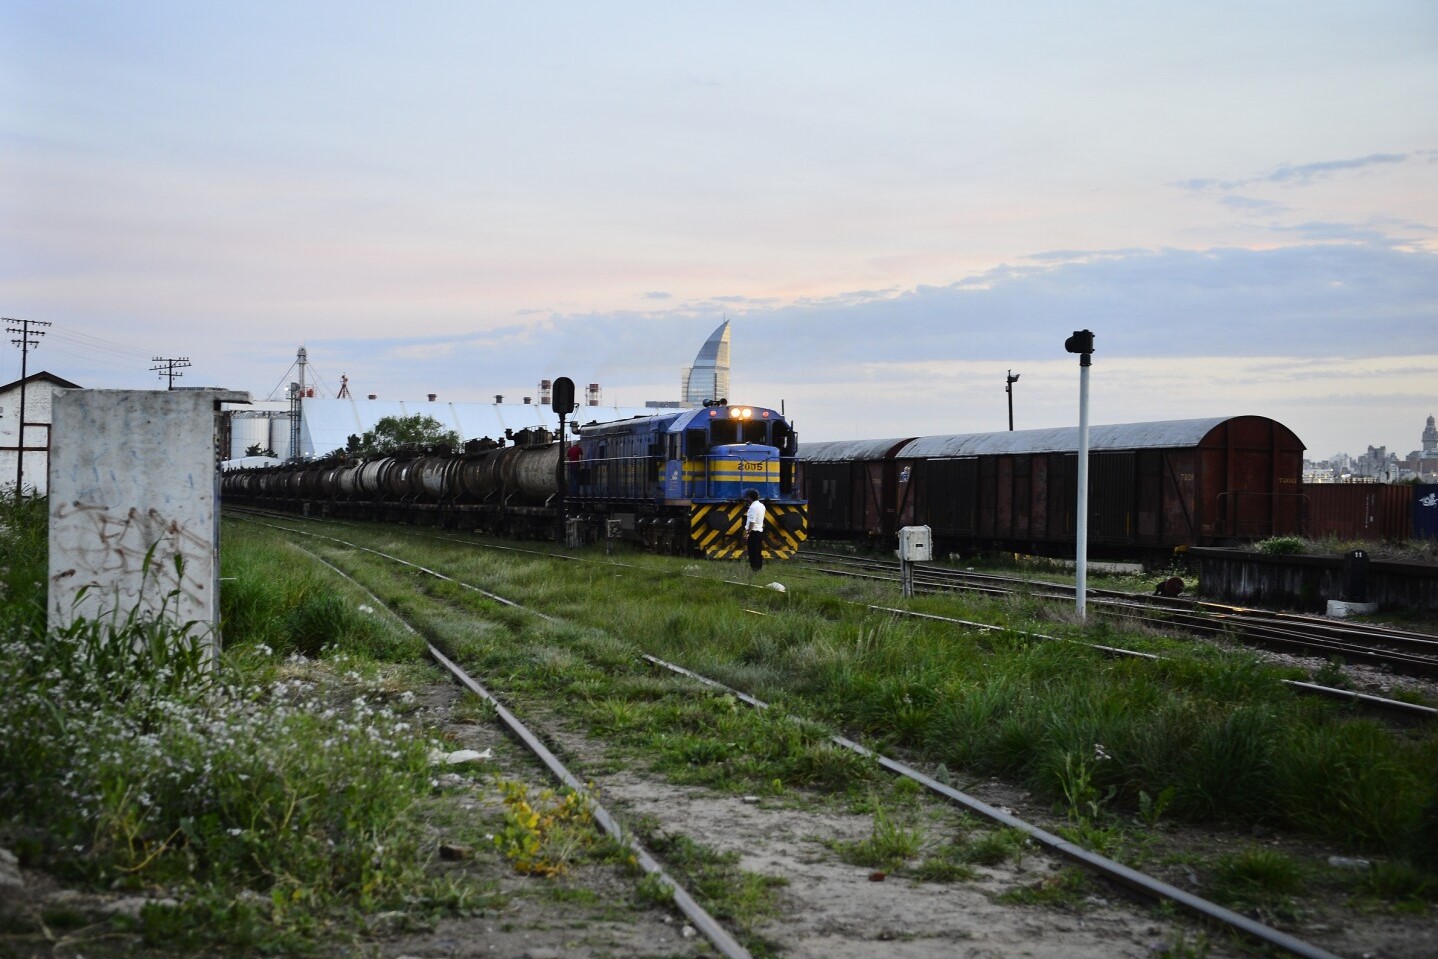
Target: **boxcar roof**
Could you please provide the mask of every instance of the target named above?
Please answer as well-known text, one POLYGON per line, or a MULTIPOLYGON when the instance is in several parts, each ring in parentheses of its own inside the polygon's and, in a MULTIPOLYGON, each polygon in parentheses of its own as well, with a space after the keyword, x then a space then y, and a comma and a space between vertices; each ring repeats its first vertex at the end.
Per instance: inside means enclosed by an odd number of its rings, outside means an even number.
MULTIPOLYGON (((1074 426, 1020 431, 918 437, 896 453, 897 458, 958 457, 981 455, 1076 451, 1078 446, 1078 428, 1074 426)), ((1089 450, 1197 447, 1213 429, 1228 421, 1230 417, 1208 418, 1091 426, 1089 430, 1089 450)))
POLYGON ((795 457, 799 460, 809 462, 840 462, 878 460, 886 458, 893 450, 907 443, 913 442, 913 438, 892 438, 879 440, 847 440, 811 443, 801 441, 795 457))

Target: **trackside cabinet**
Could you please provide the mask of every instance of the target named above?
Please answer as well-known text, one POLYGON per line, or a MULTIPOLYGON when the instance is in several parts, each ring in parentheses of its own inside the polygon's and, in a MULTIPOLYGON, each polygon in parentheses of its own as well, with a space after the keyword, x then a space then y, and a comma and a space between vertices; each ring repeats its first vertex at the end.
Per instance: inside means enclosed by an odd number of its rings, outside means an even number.
POLYGON ((899 529, 899 543, 898 556, 901 561, 910 562, 930 562, 933 558, 931 530, 929 526, 906 526, 899 529))

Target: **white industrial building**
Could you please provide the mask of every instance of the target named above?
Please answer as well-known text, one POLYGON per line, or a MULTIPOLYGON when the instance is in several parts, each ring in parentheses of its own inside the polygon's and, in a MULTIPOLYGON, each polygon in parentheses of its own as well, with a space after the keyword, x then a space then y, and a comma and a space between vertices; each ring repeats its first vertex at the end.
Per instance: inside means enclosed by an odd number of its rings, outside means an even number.
POLYGON ((45 371, 41 371, 0 387, 0 489, 14 489, 18 481, 22 489, 40 495, 47 494, 51 426, 54 394, 59 390, 80 389, 78 385, 45 371), (20 421, 23 391, 24 420, 22 432, 20 421))

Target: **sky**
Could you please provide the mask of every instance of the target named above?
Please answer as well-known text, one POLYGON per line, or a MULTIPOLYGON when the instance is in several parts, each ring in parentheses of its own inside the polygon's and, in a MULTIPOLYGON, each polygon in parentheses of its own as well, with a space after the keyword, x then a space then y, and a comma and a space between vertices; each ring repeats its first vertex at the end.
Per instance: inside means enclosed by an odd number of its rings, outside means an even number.
MULTIPOLYGON (((1089 415, 1093 424, 1245 414, 1268 415, 1293 429, 1315 458, 1380 445, 1406 455, 1438 407, 1438 5, 1429 0, 1210 2, 733 2, 309 2, 0 0, 0 316, 50 323, 26 365, 93 388, 159 389, 158 359, 187 358, 178 386, 222 386, 266 399, 288 385, 302 344, 320 389, 395 399, 516 400, 557 375, 601 385, 606 405, 678 398, 681 372, 719 322, 732 321, 732 401, 785 409, 803 441, 1006 430, 1009 373, 1017 429, 1077 424, 1080 367, 1062 344, 1075 329, 1095 332, 1089 415)), ((10 333, 0 344, 0 384, 20 377, 22 356, 10 333)))

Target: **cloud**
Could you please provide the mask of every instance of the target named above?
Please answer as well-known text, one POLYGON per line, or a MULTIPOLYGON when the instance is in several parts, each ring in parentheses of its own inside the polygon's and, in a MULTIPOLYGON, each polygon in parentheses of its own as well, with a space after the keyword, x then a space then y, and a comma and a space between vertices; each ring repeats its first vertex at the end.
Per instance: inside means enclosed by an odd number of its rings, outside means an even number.
POLYGON ((1378 153, 1356 158, 1312 162, 1303 164, 1284 164, 1266 172, 1236 179, 1198 178, 1176 181, 1170 185, 1192 192, 1233 191, 1257 184, 1307 185, 1317 180, 1328 179, 1338 174, 1355 172, 1376 166, 1401 164, 1412 159, 1428 159, 1425 153, 1415 154, 1378 153))

